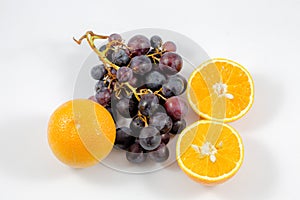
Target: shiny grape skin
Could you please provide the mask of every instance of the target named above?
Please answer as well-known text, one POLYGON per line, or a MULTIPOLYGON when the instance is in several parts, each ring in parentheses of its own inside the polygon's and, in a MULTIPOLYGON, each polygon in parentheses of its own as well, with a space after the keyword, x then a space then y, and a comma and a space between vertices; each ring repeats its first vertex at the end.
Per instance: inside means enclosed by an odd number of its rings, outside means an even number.
POLYGON ((122 42, 122 38, 120 34, 116 33, 114 33, 110 35, 108 39, 109 42, 116 41, 122 42))
POLYGON ((120 115, 126 118, 130 118, 135 116, 136 115, 138 111, 136 102, 133 101, 135 100, 128 98, 121 98, 121 99, 117 101, 115 106, 117 111, 118 111, 120 115))
POLYGON ((178 96, 182 94, 186 90, 187 82, 184 77, 181 76, 177 74, 173 76, 170 76, 166 83, 162 85, 162 94, 167 98, 174 96, 178 96))
POLYGON ((161 142, 161 136, 159 130, 152 126, 146 126, 148 127, 144 127, 140 132, 139 139, 139 143, 142 147, 144 149, 150 151, 148 150, 152 150, 158 147, 161 142))
POLYGON ((116 133, 115 146, 120 149, 126 150, 133 144, 134 144, 136 138, 132 135, 132 131, 127 127, 121 127, 116 129, 116 133))
POLYGON ((134 136, 138 137, 140 134, 141 129, 145 127, 145 122, 140 118, 142 117, 136 116, 132 119, 132 120, 130 124, 130 129, 131 129, 134 136))
POLYGON ((168 133, 164 133, 166 134, 161 134, 161 143, 163 143, 167 145, 170 139, 170 134, 168 133))
POLYGON ((152 70, 152 65, 151 61, 147 56, 143 55, 139 56, 137 56, 133 57, 130 64, 130 68, 132 69, 135 74, 139 75, 143 75, 147 73, 152 70))
POLYGON ((160 112, 156 112, 153 116, 150 117, 149 121, 149 125, 153 126, 159 130, 161 134, 169 133, 172 128, 173 124, 172 119, 165 113, 160 112))
POLYGON ((98 80, 102 79, 107 72, 103 64, 99 65, 97 65, 92 68, 91 71, 91 75, 93 79, 98 80))
POLYGON ((161 143, 158 147, 158 148, 153 151, 149 152, 149 158, 154 161, 157 162, 162 162, 166 161, 169 157, 169 150, 167 146, 163 143, 161 143))
POLYGON ((95 97, 100 105, 101 105, 105 107, 109 105, 111 101, 111 90, 110 90, 107 88, 103 89, 102 90, 97 92, 95 96, 95 97))
POLYGON ((186 121, 183 119, 181 119, 181 120, 173 122, 173 126, 170 132, 173 134, 180 134, 182 131, 186 126, 186 121))
POLYGON ((159 100, 155 94, 149 93, 150 94, 145 94, 142 96, 138 105, 138 108, 141 113, 142 114, 147 117, 153 115, 155 113, 159 106, 159 100))
POLYGON ((117 71, 117 78, 120 83, 123 83, 128 81, 133 77, 133 73, 131 68, 125 67, 120 67, 117 71))
POLYGON ((162 50, 168 52, 176 52, 177 48, 175 43, 171 41, 166 41, 162 46, 162 50))
POLYGON ((151 37, 150 40, 151 47, 154 47, 152 48, 157 49, 161 47, 162 45, 162 41, 161 37, 157 36, 159 35, 155 35, 151 37))
POLYGON ((168 115, 175 121, 177 121, 183 119, 186 115, 188 111, 188 106, 186 102, 186 101, 181 98, 177 96, 175 96, 168 99, 167 100, 164 105, 165 108, 168 115))
POLYGON ((129 147, 127 152, 126 153, 126 157, 129 162, 136 163, 136 164, 141 163, 145 161, 147 157, 147 156, 148 155, 143 152, 143 148, 141 147, 139 143, 135 143, 129 147))
POLYGON ((173 75, 179 72, 182 68, 183 62, 182 58, 179 54, 171 52, 166 52, 168 53, 164 53, 159 62, 159 67, 162 72, 168 75, 173 75))
POLYGON ((104 89, 107 89, 108 84, 109 83, 102 80, 99 80, 95 85, 95 92, 99 92, 104 89))
POLYGON ((147 88, 153 90, 151 91, 155 91, 161 88, 162 86, 166 81, 166 77, 161 73, 157 71, 153 71, 151 72, 146 75, 145 82, 147 88))
POLYGON ((148 38, 142 35, 135 35, 128 41, 128 45, 127 45, 130 50, 132 57, 142 55, 144 55, 149 51, 150 47, 150 42, 148 38))
POLYGON ((111 59, 112 63, 113 63, 119 66, 127 66, 130 61, 130 57, 129 56, 124 49, 120 49, 115 51, 111 54, 111 59))

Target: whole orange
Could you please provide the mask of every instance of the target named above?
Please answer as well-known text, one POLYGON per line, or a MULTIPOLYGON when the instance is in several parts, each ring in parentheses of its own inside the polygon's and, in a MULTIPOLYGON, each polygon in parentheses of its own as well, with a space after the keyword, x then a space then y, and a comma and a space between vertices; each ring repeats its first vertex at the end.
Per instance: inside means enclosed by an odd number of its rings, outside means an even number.
POLYGON ((55 156, 62 162, 70 167, 79 168, 83 168, 95 165, 109 154, 113 147, 116 134, 116 128, 112 117, 108 111, 102 106, 92 101, 84 99, 75 99, 77 100, 72 100, 65 103, 56 109, 50 118, 48 126, 48 142, 55 156))

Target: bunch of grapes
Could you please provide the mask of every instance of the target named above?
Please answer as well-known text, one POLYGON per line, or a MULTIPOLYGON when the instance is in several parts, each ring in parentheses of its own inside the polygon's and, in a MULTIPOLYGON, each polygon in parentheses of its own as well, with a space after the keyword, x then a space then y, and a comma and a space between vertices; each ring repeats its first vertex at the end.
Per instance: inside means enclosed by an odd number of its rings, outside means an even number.
POLYGON ((182 70, 183 62, 182 57, 176 51, 176 47, 175 43, 168 41, 163 43, 162 38, 156 35, 149 39, 142 35, 135 35, 126 43, 119 34, 113 34, 108 37, 108 43, 96 50, 102 63, 96 66, 91 69, 91 77, 98 81, 95 86, 95 95, 90 97, 90 99, 104 106, 112 115, 117 125, 115 147, 118 149, 126 150, 126 157, 128 161, 135 163, 140 163, 146 160, 147 156, 151 159, 157 162, 162 162, 168 159, 169 155, 168 142, 173 135, 178 134, 185 128, 186 124, 184 118, 187 113, 188 109, 187 103, 179 96, 185 92, 187 85, 186 79, 178 73, 182 70), (128 126, 124 126, 118 127, 118 121, 121 117, 128 118, 130 122, 128 126))

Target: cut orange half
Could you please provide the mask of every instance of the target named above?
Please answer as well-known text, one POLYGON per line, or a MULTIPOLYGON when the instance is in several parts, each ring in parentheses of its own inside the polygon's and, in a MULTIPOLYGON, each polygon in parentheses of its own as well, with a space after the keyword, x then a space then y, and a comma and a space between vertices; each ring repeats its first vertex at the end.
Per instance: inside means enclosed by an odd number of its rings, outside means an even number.
POLYGON ((189 79, 189 86, 187 92, 189 102, 194 111, 202 117, 211 120, 229 122, 239 119, 249 111, 253 103, 254 97, 254 86, 252 78, 250 74, 242 65, 230 60, 222 58, 216 58, 207 61, 200 65, 191 75, 189 79))
POLYGON ((189 177, 198 182, 209 185, 221 183, 227 180, 237 173, 243 161, 244 155, 244 148, 240 135, 231 126, 218 122, 214 122, 206 120, 201 120, 192 124, 182 131, 177 141, 176 150, 177 162, 180 167, 189 177), (210 137, 211 135, 215 135, 215 137, 210 137))

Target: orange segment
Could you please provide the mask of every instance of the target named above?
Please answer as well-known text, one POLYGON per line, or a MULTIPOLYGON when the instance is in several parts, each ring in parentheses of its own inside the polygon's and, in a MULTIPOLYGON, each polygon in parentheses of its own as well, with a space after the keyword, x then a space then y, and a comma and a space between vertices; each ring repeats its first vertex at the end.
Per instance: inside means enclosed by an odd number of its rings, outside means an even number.
POLYGON ((206 184, 215 184, 224 182, 234 175, 239 169, 242 163, 244 154, 242 141, 238 133, 230 126, 222 123, 203 120, 201 120, 194 123, 183 130, 177 141, 176 150, 177 160, 180 167, 189 177, 198 182, 206 184), (213 134, 215 134, 219 136, 213 144, 206 137, 213 134))
POLYGON ((241 65, 231 60, 220 58, 216 58, 207 61, 199 66, 191 75, 189 79, 189 86, 187 92, 189 102, 194 111, 202 117, 206 119, 229 122, 240 118, 252 107, 254 96, 254 90, 253 81, 248 71, 241 65))
POLYGON ((83 99, 78 99, 76 100, 69 101, 57 108, 50 118, 48 126, 48 142, 54 154, 59 160, 68 165, 75 168, 82 168, 91 166, 96 164, 109 154, 112 149, 116 135, 114 122, 109 112, 102 106, 92 101, 83 99))

